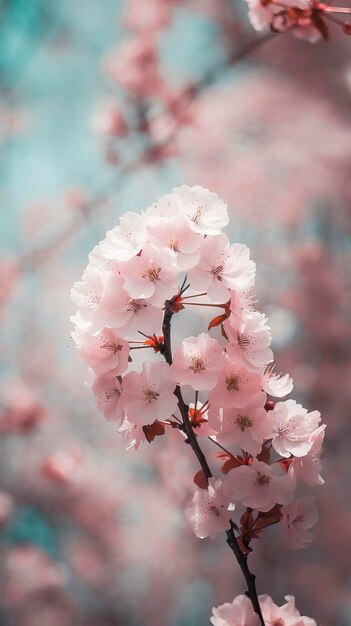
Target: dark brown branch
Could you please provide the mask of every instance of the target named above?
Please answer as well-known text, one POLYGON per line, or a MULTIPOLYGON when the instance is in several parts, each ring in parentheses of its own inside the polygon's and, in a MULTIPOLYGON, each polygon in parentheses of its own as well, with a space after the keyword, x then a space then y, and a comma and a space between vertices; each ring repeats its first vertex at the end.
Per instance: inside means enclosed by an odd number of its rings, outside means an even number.
MULTIPOLYGON (((179 385, 177 385, 174 392, 178 400, 178 407, 181 414, 185 433, 186 433, 188 442, 195 453, 202 469, 207 479, 213 476, 210 469, 204 454, 199 444, 196 436, 191 425, 188 413, 189 406, 184 402, 179 385)), ((167 363, 170 365, 172 364, 171 333, 171 321, 173 314, 172 309, 173 301, 168 299, 165 303, 165 310, 162 328, 164 343, 162 353, 167 363)))
POLYGON ((227 543, 233 552, 244 576, 247 586, 246 596, 250 599, 254 610, 259 618, 261 626, 265 626, 265 624, 260 607, 256 587, 256 577, 249 569, 247 561, 248 557, 241 550, 235 535, 233 522, 231 522, 231 526, 229 530, 226 531, 227 537, 227 543))
MULTIPOLYGON (((247 587, 246 595, 251 601, 254 611, 258 615, 261 626, 265 626, 265 624, 259 604, 255 581, 256 577, 251 572, 248 566, 247 557, 241 550, 235 535, 235 524, 231 520, 230 527, 226 532, 227 538, 227 543, 233 552, 246 581, 247 587)), ((196 435, 193 430, 189 417, 188 411, 189 407, 184 401, 182 395, 181 390, 179 385, 177 385, 174 392, 178 400, 178 405, 182 418, 184 430, 187 436, 187 441, 196 455, 207 480, 212 477, 212 473, 210 469, 205 456, 200 446, 196 435)), ((160 351, 169 365, 172 365, 171 328, 171 322, 173 315, 172 308, 173 300, 166 300, 164 310, 165 310, 162 327, 164 342, 162 349, 160 351)))

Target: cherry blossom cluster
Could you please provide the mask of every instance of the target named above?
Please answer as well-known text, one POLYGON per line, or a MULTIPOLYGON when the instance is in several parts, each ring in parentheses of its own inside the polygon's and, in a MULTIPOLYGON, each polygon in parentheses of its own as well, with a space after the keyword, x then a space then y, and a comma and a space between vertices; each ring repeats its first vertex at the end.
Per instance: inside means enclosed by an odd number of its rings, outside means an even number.
POLYGON ((336 6, 316 0, 247 0, 249 11, 249 18, 251 23, 255 30, 262 31, 270 29, 275 32, 291 32, 297 38, 306 40, 312 43, 316 43, 321 40, 329 40, 330 34, 327 22, 329 21, 338 25, 346 35, 351 35, 351 22, 340 19, 339 15, 344 16, 350 15, 351 8, 336 6))
MULTIPOLYGON (((259 601, 263 617, 265 624, 273 626, 316 626, 315 620, 305 616, 301 616, 295 606, 295 601, 293 596, 285 596, 286 603, 280 607, 276 605, 268 595, 259 595, 259 601)), ((238 595, 232 603, 226 603, 214 609, 211 619, 213 626, 259 626, 260 623, 257 615, 254 611, 248 598, 244 595, 238 595)))
MULTIPOLYGON (((123 215, 119 222, 91 252, 82 280, 73 286, 72 298, 79 311, 72 317, 75 327, 72 335, 82 360, 88 366, 97 405, 106 418, 116 421, 128 447, 137 448, 142 440, 150 442, 174 428, 188 441, 200 460, 201 469, 193 478, 198 488, 185 513, 191 528, 198 538, 213 537, 229 528, 235 533, 241 553, 246 555, 252 550, 251 541, 259 537, 264 528, 280 522, 290 548, 305 548, 312 539, 311 529, 319 518, 311 496, 302 497, 298 491, 321 484, 321 451, 325 428, 318 411, 310 412, 292 399, 283 399, 292 391, 293 381, 287 373, 283 376, 275 374, 271 332, 266 316, 256 308, 253 292, 256 268, 247 245, 231 242, 223 232, 229 221, 227 206, 217 195, 199 186, 191 187, 184 185, 163 196, 141 214, 130 212, 123 215), (192 312, 216 311, 208 320, 207 329, 196 336, 187 336, 171 351, 171 318, 182 315, 189 306, 192 312), (222 462, 220 479, 215 479, 197 442, 207 439, 220 450, 215 456, 222 462), (140 362, 140 350, 147 351, 148 359, 140 362)), ((285 606, 278 608, 269 599, 263 600, 268 611, 298 616, 289 597, 285 606)), ((216 608, 212 622, 217 626, 240 623, 220 617, 230 609, 216 608)), ((244 601, 237 598, 231 610, 246 610, 244 601)), ((290 624, 314 624, 313 620, 301 617, 290 624)))

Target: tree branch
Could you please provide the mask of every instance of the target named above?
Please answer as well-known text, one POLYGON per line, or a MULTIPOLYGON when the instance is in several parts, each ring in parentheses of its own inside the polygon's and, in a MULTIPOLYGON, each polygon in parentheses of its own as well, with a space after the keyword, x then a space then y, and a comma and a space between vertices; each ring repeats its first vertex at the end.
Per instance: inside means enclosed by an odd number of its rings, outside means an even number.
MULTIPOLYGON (((235 535, 234 529, 235 527, 234 523, 231 519, 230 528, 226 531, 227 539, 227 543, 233 552, 245 579, 247 586, 246 596, 250 599, 254 610, 259 618, 261 626, 265 626, 265 624, 259 604, 255 581, 256 577, 251 572, 248 566, 247 557, 241 550, 235 535)), ((212 473, 208 464, 205 456, 198 442, 198 438, 194 432, 190 421, 188 411, 189 407, 184 401, 179 384, 177 385, 174 392, 178 400, 178 405, 182 418, 184 430, 187 436, 187 441, 196 455, 207 480, 212 477, 212 473)), ((171 321, 173 316, 172 307, 174 303, 172 299, 165 301, 164 314, 162 329, 164 340, 163 348, 160 351, 169 365, 172 365, 171 328, 171 321)))

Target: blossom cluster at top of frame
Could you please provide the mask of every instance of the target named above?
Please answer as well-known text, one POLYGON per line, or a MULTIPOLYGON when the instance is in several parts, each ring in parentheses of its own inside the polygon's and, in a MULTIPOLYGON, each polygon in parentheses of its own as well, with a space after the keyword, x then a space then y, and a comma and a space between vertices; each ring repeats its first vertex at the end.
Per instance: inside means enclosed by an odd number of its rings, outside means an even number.
POLYGON ((317 522, 317 510, 310 497, 296 497, 296 490, 301 485, 309 487, 324 483, 321 474, 321 451, 325 427, 318 411, 309 412, 292 399, 282 400, 293 390, 292 380, 287 374, 281 377, 274 373, 271 331, 264 314, 255 309, 253 295, 256 268, 247 245, 230 242, 222 231, 229 222, 227 207, 218 195, 198 186, 182 186, 163 196, 142 214, 126 213, 92 252, 82 280, 73 286, 72 299, 79 309, 72 320, 76 326, 72 334, 82 360, 88 367, 93 378, 92 387, 99 408, 107 418, 119 422, 128 447, 138 447, 141 441, 150 441, 174 427, 185 436, 175 390, 176 384, 195 401, 188 406, 188 418, 197 436, 208 438, 221 447, 222 480, 207 479, 201 473, 194 478, 199 488, 186 512, 189 522, 198 537, 214 536, 228 527, 230 520, 236 520, 243 550, 249 550, 250 542, 266 527, 280 521, 287 532, 288 542, 292 548, 304 547, 313 539, 310 529, 317 522), (174 352, 172 365, 167 362, 162 328, 166 300, 173 315, 180 314, 188 305, 205 306, 216 313, 206 330, 197 336, 186 336, 174 352), (159 358, 147 359, 136 370, 134 354, 149 355, 150 350, 159 358))

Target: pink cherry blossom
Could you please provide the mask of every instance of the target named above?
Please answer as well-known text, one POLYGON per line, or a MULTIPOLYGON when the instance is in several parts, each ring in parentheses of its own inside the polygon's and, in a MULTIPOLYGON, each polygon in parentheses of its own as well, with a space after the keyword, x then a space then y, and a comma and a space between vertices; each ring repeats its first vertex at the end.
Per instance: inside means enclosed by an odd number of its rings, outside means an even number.
POLYGON ((202 333, 197 337, 189 337, 184 340, 174 354, 173 361, 170 371, 173 380, 179 384, 188 384, 196 390, 206 390, 211 389, 216 385, 218 373, 221 369, 224 363, 223 348, 217 341, 213 339, 206 333, 202 333))
POLYGON ((227 352, 232 359, 241 363, 248 369, 252 371, 260 370, 273 360, 273 353, 270 347, 272 337, 271 336, 270 328, 267 324, 267 317, 256 311, 247 315, 244 321, 239 324, 237 328, 232 325, 232 318, 227 319, 223 325, 228 338, 229 343, 227 347, 227 352))
POLYGON ((219 410, 219 413, 216 421, 212 419, 209 421, 211 426, 217 427, 218 431, 217 440, 225 446, 229 443, 235 443, 239 444, 241 448, 250 454, 255 455, 259 453, 262 447, 264 440, 271 438, 272 428, 271 421, 269 413, 263 408, 266 401, 266 393, 260 392, 253 396, 245 406, 239 409, 234 407, 219 410))
POLYGON ((131 422, 125 417, 118 431, 123 437, 125 450, 133 449, 137 450, 141 442, 145 441, 145 437, 142 426, 131 422))
POLYGON ((125 412, 129 422, 141 426, 151 424, 156 420, 164 420, 170 418, 177 408, 177 398, 173 393, 175 385, 169 374, 169 366, 163 362, 152 363, 148 361, 143 363, 141 372, 130 371, 123 379, 123 388, 122 399, 125 412))
POLYGON ((230 471, 226 479, 226 487, 231 499, 235 502, 240 502, 246 506, 263 512, 267 512, 276 504, 288 504, 292 500, 295 487, 295 481, 289 476, 278 476, 273 473, 274 468, 265 463, 261 462, 254 458, 251 465, 243 465, 230 471))
POLYGON ((132 298, 124 288, 125 284, 124 278, 120 275, 112 274, 107 280, 101 299, 101 312, 106 323, 116 328, 121 335, 131 338, 136 336, 139 331, 148 335, 153 333, 158 334, 162 325, 163 313, 161 309, 154 306, 146 298, 132 298))
POLYGON ((95 373, 97 376, 108 372, 114 370, 115 375, 121 374, 128 368, 129 346, 128 342, 118 336, 114 330, 106 327, 101 331, 93 335, 85 333, 80 334, 76 333, 71 333, 78 346, 79 352, 82 359, 95 373))
POLYGON ((216 193, 211 192, 207 189, 200 186, 191 187, 185 185, 173 189, 172 193, 178 196, 182 199, 184 207, 184 213, 189 221, 190 227, 196 232, 207 235, 214 235, 219 234, 229 221, 227 206, 219 197, 216 193))
POLYGON ((317 626, 315 620, 307 617, 301 616, 295 606, 295 600, 293 596, 285 596, 286 603, 280 607, 274 603, 272 599, 267 595, 263 594, 259 596, 259 601, 262 613, 266 626, 317 626))
POLYGON ((210 415, 220 407, 243 407, 248 403, 251 397, 261 391, 261 379, 259 374, 251 372, 234 360, 227 357, 223 360, 223 366, 217 375, 217 382, 215 386, 209 393, 208 398, 210 405, 210 415))
POLYGON ((296 499, 286 506, 281 507, 282 518, 281 516, 281 523, 284 529, 288 545, 293 549, 306 548, 313 538, 313 534, 308 530, 315 526, 318 521, 318 511, 311 498, 303 499, 296 499))
POLYGON ((143 217, 138 214, 131 212, 126 212, 120 219, 120 224, 106 233, 106 239, 103 243, 102 248, 104 256, 108 259, 112 259, 118 261, 128 261, 137 255, 144 246, 146 239, 146 226, 143 217))
POLYGON ((222 481, 210 477, 207 489, 200 489, 195 492, 192 502, 186 509, 185 514, 188 522, 195 535, 200 538, 210 537, 212 539, 220 532, 224 531, 229 528, 229 522, 232 512, 227 510, 230 502, 224 495, 222 481))
POLYGON ((120 400, 122 389, 121 383, 118 376, 115 371, 112 370, 97 377, 92 386, 95 397, 96 404, 99 409, 107 419, 115 420, 117 421, 122 419, 124 415, 122 403, 120 400))
POLYGON ((298 457, 302 457, 306 455, 312 447, 312 443, 310 439, 312 432, 316 430, 319 424, 321 417, 318 411, 309 412, 290 398, 289 400, 277 403, 271 413, 273 429, 272 444, 274 449, 283 457, 289 457, 291 454, 298 457))
POLYGON ((103 280, 101 275, 96 273, 92 268, 87 268, 85 271, 83 276, 84 280, 82 281, 75 282, 71 290, 71 299, 75 303, 79 310, 79 314, 77 321, 80 319, 83 326, 86 322, 90 322, 90 324, 99 326, 102 323, 100 306, 101 298, 104 286, 103 280))
POLYGON ((294 478, 301 479, 311 486, 319 485, 323 485, 325 481, 320 474, 322 466, 322 449, 326 425, 321 425, 311 436, 310 440, 312 445, 307 455, 301 458, 294 458, 289 466, 289 474, 294 478))
POLYGON ((274 30, 281 32, 291 31, 296 38, 304 39, 312 43, 318 42, 322 37, 321 33, 312 22, 313 1, 309 0, 290 0, 281 3, 279 0, 271 0, 264 3, 260 0, 247 0, 249 8, 249 19, 254 29, 258 31, 267 30, 273 26, 274 30))
POLYGON ((143 249, 141 255, 135 257, 128 262, 120 264, 120 270, 121 274, 125 280, 124 288, 132 298, 141 299, 148 299, 150 303, 156 306, 161 306, 165 300, 170 298, 177 293, 177 285, 178 269, 176 263, 176 258, 174 252, 166 248, 159 249, 148 243, 143 249))
POLYGON ((289 394, 290 394, 293 388, 293 379, 287 374, 283 375, 274 373, 274 364, 269 364, 265 369, 262 375, 261 382, 263 390, 268 394, 274 397, 284 397, 289 394))
POLYGON ((210 620, 213 626, 259 626, 260 624, 258 616, 254 611, 251 602, 247 596, 243 595, 239 595, 234 599, 232 603, 225 603, 212 609, 212 616, 210 620))
POLYGON ((146 209, 145 214, 148 225, 160 224, 160 218, 169 218, 184 217, 184 206, 181 197, 173 193, 171 194, 164 194, 154 203, 146 209))
POLYGON ((230 297, 229 306, 231 321, 232 325, 236 328, 238 328, 240 324, 244 322, 246 315, 254 311, 254 298, 250 289, 237 289, 233 290, 230 290, 230 297))
POLYGON ((230 296, 229 289, 250 289, 254 281, 256 267, 254 262, 250 258, 250 252, 246 245, 240 244, 235 244, 231 245, 226 235, 221 234, 213 237, 207 237, 204 241, 201 247, 201 255, 199 263, 189 271, 188 278, 192 288, 202 291, 206 291, 211 298, 220 302, 226 302, 230 296))
POLYGON ((171 216, 173 217, 154 219, 148 230, 152 237, 151 241, 157 247, 161 246, 169 249, 176 253, 175 260, 179 271, 185 271, 197 264, 200 257, 200 246, 203 245, 203 237, 189 228, 189 225, 183 216, 171 216))

